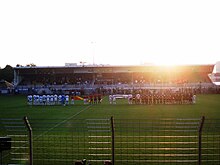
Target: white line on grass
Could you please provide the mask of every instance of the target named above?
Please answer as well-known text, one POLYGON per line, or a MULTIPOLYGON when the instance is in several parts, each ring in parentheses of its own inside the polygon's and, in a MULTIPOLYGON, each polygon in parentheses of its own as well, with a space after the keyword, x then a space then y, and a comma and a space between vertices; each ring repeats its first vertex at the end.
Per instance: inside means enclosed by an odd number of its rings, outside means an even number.
POLYGON ((46 131, 39 135, 35 138, 33 139, 36 139, 44 135, 52 130, 65 122, 75 117, 81 113, 86 110, 93 105, 90 105, 86 107, 80 111, 66 119, 58 123, 46 131))
MULTIPOLYGON (((35 140, 39 138, 47 133, 60 125, 65 122, 80 114, 81 113, 86 110, 93 105, 90 105, 86 107, 80 111, 75 114, 64 120, 59 123, 57 123, 57 124, 46 131, 34 138, 33 140, 35 140)), ((6 154, 1 158, 4 158, 8 156, 10 154, 6 154)), ((14 152, 18 150, 20 148, 16 148, 18 149, 13 150, 14 152)), ((21 145, 23 146, 19 146, 22 147, 26 145, 26 144, 21 145)))

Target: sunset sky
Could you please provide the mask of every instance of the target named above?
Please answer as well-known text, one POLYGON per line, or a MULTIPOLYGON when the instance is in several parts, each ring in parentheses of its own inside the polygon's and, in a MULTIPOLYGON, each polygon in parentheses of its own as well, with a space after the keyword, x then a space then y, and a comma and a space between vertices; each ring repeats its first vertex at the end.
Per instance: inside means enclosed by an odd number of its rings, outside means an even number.
POLYGON ((80 63, 81 60, 87 64, 133 65, 148 64, 150 63, 168 65, 173 64, 213 64, 220 60, 220 0, 39 0, 35 1, 25 0, 5 0, 0 2, 0 66, 2 69, 6 65, 16 66, 16 64, 24 65, 33 63, 39 66, 63 66, 67 63, 80 63))

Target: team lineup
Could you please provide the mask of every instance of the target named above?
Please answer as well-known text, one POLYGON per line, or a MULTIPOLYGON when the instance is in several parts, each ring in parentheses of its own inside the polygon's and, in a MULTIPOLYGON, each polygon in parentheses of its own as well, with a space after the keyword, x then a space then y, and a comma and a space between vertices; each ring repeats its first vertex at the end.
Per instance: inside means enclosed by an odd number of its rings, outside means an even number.
MULTIPOLYGON (((168 91, 164 92, 160 92, 158 91, 133 94, 118 94, 110 95, 108 96, 109 104, 117 104, 117 100, 120 99, 127 99, 127 103, 130 104, 145 104, 149 105, 158 104, 195 104, 196 102, 196 94, 192 92, 168 91)), ((28 95, 27 98, 27 104, 30 105, 62 105, 64 106, 69 105, 73 105, 75 104, 75 100, 82 100, 84 105, 85 104, 99 104, 103 101, 102 100, 103 95, 99 94, 88 95, 83 97, 70 95, 58 95, 54 94, 56 95, 28 95)))
POLYGON ((62 106, 69 105, 73 105, 75 104, 75 100, 83 100, 84 104, 97 104, 102 102, 102 99, 100 94, 94 95, 84 96, 83 98, 79 96, 67 95, 58 95, 54 94, 56 95, 28 95, 27 97, 27 101, 28 105, 64 105, 62 106))
POLYGON ((109 103, 111 104, 115 104, 117 103, 117 99, 126 99, 128 100, 128 104, 145 104, 149 105, 164 104, 195 104, 196 102, 196 95, 194 94, 184 94, 186 95, 180 94, 167 95, 159 94, 153 94, 143 95, 139 94, 133 95, 132 94, 126 95, 117 94, 115 95, 109 95, 109 103))

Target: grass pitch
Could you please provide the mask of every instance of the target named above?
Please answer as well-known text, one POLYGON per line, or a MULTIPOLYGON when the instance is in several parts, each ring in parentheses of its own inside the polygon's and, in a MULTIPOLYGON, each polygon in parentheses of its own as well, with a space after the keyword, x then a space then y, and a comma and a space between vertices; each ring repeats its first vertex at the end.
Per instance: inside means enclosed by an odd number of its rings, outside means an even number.
MULTIPOLYGON (((63 106, 59 105, 53 106, 31 106, 27 105, 27 100, 25 96, 0 96, 0 118, 15 118, 22 119, 25 115, 32 121, 38 121, 33 123, 34 137, 34 164, 72 164, 71 162, 85 158, 93 161, 93 164, 102 164, 103 160, 107 159, 111 159, 111 132, 89 132, 89 126, 93 127, 94 123, 93 119, 110 119, 111 115, 122 127, 117 128, 115 140, 116 164, 151 164, 179 164, 176 162, 191 164, 197 164, 198 148, 198 133, 196 132, 166 132, 147 132, 145 127, 142 127, 138 120, 152 122, 156 119, 167 119, 164 126, 163 120, 157 129, 162 130, 166 130, 171 122, 182 124, 182 120, 174 120, 185 118, 190 120, 190 123, 197 123, 193 119, 199 119, 203 116, 209 120, 219 119, 220 113, 220 95, 197 95, 197 104, 191 105, 129 105, 126 100, 122 99, 118 100, 116 105, 110 105, 107 96, 103 98, 103 103, 95 105, 84 105, 82 101, 76 101, 74 105, 63 106), (81 124, 77 125, 78 120, 80 123, 82 119, 88 119, 92 122, 89 125, 87 120, 87 130, 82 130, 81 124), (125 119, 126 123, 119 123, 125 119)), ((212 135, 205 135, 202 140, 207 142, 204 147, 203 156, 206 160, 205 164, 218 164, 219 160, 219 148, 215 144, 219 145, 219 130, 212 135)), ((17 160, 20 160, 20 164, 27 164, 28 160, 26 154, 19 154, 25 152, 21 150, 12 151, 17 155, 12 158, 15 159, 20 155, 17 160)), ((186 125, 178 125, 175 129, 181 129, 191 127, 187 122, 186 125)), ((95 128, 99 130, 100 125, 95 122, 95 128)), ((6 161, 12 161, 9 157, 6 161)), ((21 138, 18 141, 26 140, 21 138)))
POLYGON ((74 101, 77 102, 73 105, 63 106, 58 105, 56 106, 31 106, 27 105, 26 96, 0 96, 0 118, 22 118, 27 115, 29 118, 42 119, 66 119, 72 116, 74 118, 109 118, 112 116, 117 119, 133 119, 156 118, 199 118, 204 115, 207 118, 219 118, 220 114, 220 95, 197 95, 197 101, 195 105, 133 105, 128 105, 127 100, 122 99, 118 100, 116 105, 110 105, 108 101, 108 97, 104 97, 102 103, 97 105, 83 105, 83 101, 74 101))

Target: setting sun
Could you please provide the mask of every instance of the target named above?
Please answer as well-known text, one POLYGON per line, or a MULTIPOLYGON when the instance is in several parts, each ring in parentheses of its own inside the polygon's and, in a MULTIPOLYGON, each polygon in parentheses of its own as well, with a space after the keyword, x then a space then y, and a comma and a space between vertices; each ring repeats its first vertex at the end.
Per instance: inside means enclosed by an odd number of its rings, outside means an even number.
POLYGON ((159 60, 155 61, 156 66, 157 65, 168 66, 172 66, 180 64, 179 62, 174 60, 171 56, 171 59, 170 57, 162 56, 159 60))

